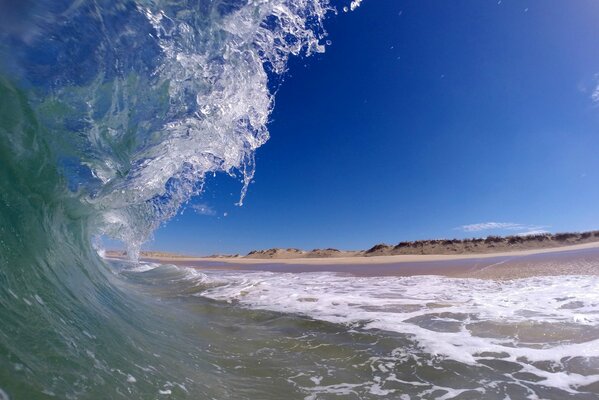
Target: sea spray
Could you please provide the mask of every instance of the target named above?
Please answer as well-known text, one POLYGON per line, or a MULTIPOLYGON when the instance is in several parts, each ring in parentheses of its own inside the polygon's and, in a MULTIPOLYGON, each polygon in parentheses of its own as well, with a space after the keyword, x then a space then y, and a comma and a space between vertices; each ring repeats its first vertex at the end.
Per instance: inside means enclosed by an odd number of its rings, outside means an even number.
POLYGON ((26 90, 27 101, 45 132, 43 142, 48 145, 71 191, 81 202, 94 209, 92 226, 96 234, 107 234, 128 244, 130 257, 136 258, 140 246, 160 223, 173 216, 184 202, 201 190, 206 174, 218 172, 239 176, 242 181, 240 205, 255 171, 254 153, 268 138, 267 122, 274 102, 269 87, 269 75, 285 73, 288 56, 324 52, 324 19, 332 9, 326 0, 220 1, 195 1, 46 2, 27 9, 20 7, 21 15, 30 30, 9 26, 0 35, 5 43, 3 69, 8 76, 26 90))

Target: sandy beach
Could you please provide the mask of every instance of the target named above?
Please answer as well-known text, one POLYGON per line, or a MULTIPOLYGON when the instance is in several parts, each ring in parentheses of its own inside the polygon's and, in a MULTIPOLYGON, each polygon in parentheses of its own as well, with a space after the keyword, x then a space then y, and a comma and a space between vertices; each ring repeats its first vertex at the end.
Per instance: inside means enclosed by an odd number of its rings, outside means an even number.
POLYGON ((588 243, 562 247, 482 254, 434 255, 407 255, 364 257, 300 258, 278 259, 222 258, 184 257, 161 257, 143 258, 144 261, 172 264, 204 269, 291 272, 295 273, 324 271, 346 273, 359 276, 391 276, 440 275, 454 277, 492 279, 512 279, 536 276, 559 275, 599 275, 599 243, 588 243))

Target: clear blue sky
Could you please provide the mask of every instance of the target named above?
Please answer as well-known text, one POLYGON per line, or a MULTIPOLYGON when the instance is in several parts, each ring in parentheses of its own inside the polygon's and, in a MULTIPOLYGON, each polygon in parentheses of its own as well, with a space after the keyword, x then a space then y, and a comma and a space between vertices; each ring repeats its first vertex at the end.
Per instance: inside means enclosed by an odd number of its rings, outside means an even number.
POLYGON ((283 247, 315 248, 332 247, 347 249, 367 248, 376 243, 431 238, 514 234, 533 230, 560 231, 599 229, 599 105, 591 97, 599 81, 599 2, 592 0, 565 1, 561 0, 473 0, 451 1, 421 0, 365 0, 357 11, 331 17, 327 26, 332 44, 323 55, 291 61, 289 73, 279 90, 270 126, 271 140, 257 151, 257 170, 243 207, 237 207, 241 183, 225 175, 210 179, 205 194, 193 200, 194 205, 156 232, 155 238, 145 248, 198 254, 246 252, 258 248, 283 247))

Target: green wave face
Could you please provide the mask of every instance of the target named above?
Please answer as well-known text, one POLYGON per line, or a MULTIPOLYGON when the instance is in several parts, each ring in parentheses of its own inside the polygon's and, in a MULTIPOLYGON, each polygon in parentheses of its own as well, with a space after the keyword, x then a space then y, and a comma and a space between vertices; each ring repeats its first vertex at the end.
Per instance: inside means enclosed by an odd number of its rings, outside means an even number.
POLYGON ((209 351, 229 342, 220 325, 216 331, 209 321, 211 313, 223 314, 223 321, 256 316, 229 315, 211 302, 192 299, 179 306, 166 289, 156 294, 152 285, 142 284, 121 273, 121 264, 109 265, 99 257, 91 244, 97 235, 107 235, 125 242, 133 259, 152 231, 201 188, 206 173, 237 171, 243 182, 242 198, 254 172, 253 151, 268 139, 266 125, 272 101, 268 86, 268 74, 283 73, 288 55, 323 51, 321 22, 328 11, 327 2, 306 0, 254 2, 238 1, 60 1, 0 2, 0 254, 0 399, 75 398, 151 398, 162 395, 183 398, 227 398, 226 379, 222 377, 222 358, 231 350, 209 351))
POLYGON ((123 286, 123 280, 101 260, 90 246, 90 239, 95 227, 91 223, 96 217, 96 211, 81 201, 81 195, 68 190, 66 178, 57 167, 57 155, 52 152, 48 129, 39 122, 24 93, 4 81, 0 86, 0 135, 2 167, 0 171, 0 233, 0 388, 4 396, 18 399, 57 398, 143 398, 151 392, 157 393, 162 372, 158 369, 148 372, 148 376, 155 375, 154 379, 141 380, 134 391, 118 371, 139 371, 135 364, 147 365, 149 348, 160 353, 160 347, 151 342, 151 325, 161 321, 152 315, 157 311, 141 303, 141 298, 123 286))

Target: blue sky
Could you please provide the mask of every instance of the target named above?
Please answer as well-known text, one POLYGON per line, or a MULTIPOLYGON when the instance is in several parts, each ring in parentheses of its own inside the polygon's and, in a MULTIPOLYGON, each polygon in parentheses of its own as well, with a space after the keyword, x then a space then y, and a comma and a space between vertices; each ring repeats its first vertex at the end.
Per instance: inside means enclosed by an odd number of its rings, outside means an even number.
POLYGON ((327 26, 332 43, 321 56, 291 60, 290 70, 278 92, 270 126, 271 140, 257 151, 257 173, 242 207, 237 207, 241 183, 225 175, 209 179, 206 192, 181 214, 156 232, 155 237, 145 248, 196 254, 244 253, 252 249, 279 247, 360 249, 382 242, 391 243, 407 240, 514 234, 530 231, 573 231, 599 228, 599 103, 592 99, 599 80, 599 2, 591 0, 486 1, 482 0, 438 1, 365 0, 356 11, 331 17, 327 26))

